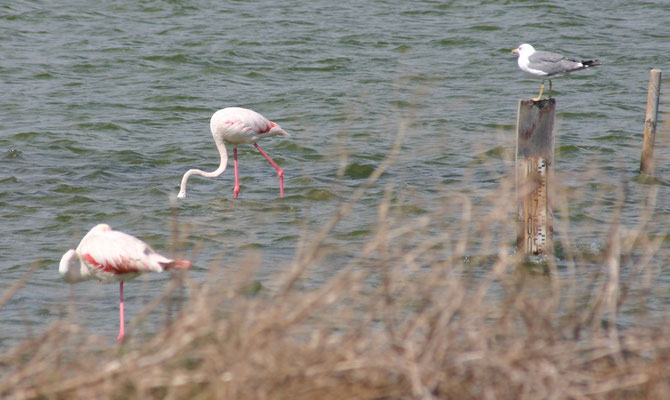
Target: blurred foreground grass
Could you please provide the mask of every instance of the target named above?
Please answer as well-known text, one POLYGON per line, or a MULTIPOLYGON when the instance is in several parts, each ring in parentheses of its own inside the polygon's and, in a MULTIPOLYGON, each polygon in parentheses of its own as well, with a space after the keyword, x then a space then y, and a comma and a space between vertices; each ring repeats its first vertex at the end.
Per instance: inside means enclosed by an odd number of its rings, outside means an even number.
MULTIPOLYGON (((403 208, 394 206, 392 187, 378 206, 378 219, 372 232, 344 265, 330 265, 333 250, 326 244, 334 227, 368 187, 376 182, 397 153, 397 146, 392 154, 333 216, 327 227, 299 243, 293 263, 274 279, 270 289, 260 288, 254 275, 260 266, 252 258, 239 265, 225 280, 215 279, 226 266, 212 266, 212 279, 199 285, 177 274, 162 296, 146 307, 145 313, 168 302, 172 290, 186 284, 191 294, 171 325, 146 337, 131 336, 119 347, 87 333, 83 327, 63 320, 0 356, 0 397, 4 399, 396 399, 665 399, 670 391, 670 325, 662 313, 647 312, 665 260, 657 260, 663 240, 644 234, 650 213, 644 211, 636 228, 622 227, 615 207, 603 250, 589 253, 577 249, 569 234, 569 219, 556 217, 556 254, 531 264, 514 250, 509 240, 514 238, 515 190, 506 180, 476 205, 463 194, 448 195, 441 209, 431 214, 406 215, 403 208), (320 284, 301 284, 326 267, 333 273, 320 284)), ((558 189, 554 197, 557 214, 568 215, 569 197, 558 189)))

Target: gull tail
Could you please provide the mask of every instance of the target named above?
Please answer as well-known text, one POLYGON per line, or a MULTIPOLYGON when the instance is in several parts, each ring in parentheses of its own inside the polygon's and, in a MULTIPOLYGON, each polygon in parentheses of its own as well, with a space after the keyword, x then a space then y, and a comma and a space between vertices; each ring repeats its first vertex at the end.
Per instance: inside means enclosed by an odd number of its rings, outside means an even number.
POLYGON ((569 70, 563 71, 566 73, 578 71, 601 65, 603 64, 596 59, 590 60, 568 59, 574 63, 572 68, 568 69, 569 70))
POLYGON ((580 62, 584 65, 584 68, 594 67, 597 66, 602 65, 602 64, 599 60, 595 59, 591 60, 584 60, 580 62))

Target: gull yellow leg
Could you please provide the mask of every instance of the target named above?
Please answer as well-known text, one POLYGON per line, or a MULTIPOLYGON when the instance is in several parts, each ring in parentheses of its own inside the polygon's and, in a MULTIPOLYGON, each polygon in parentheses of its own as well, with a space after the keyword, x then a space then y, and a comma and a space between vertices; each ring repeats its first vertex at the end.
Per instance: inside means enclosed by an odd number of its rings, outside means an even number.
POLYGON ((539 101, 541 98, 545 84, 543 79, 540 91, 538 96, 537 97, 532 99, 532 101, 539 101))
POLYGON ((552 83, 550 79, 549 81, 549 97, 548 95, 547 99, 551 99, 552 91, 552 83))

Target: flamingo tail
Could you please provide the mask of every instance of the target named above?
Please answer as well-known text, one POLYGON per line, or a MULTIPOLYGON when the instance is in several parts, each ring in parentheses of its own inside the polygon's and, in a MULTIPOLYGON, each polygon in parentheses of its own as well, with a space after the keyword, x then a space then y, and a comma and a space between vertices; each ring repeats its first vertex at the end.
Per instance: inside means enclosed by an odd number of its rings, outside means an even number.
POLYGON ((187 260, 172 260, 174 261, 166 262, 162 262, 160 263, 161 267, 165 270, 172 269, 186 269, 190 268, 191 264, 191 262, 187 260))

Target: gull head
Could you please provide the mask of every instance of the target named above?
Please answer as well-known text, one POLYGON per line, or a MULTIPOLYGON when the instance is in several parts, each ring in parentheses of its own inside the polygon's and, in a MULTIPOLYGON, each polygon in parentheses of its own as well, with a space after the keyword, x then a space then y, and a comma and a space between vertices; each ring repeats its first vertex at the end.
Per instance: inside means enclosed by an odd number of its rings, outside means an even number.
POLYGON ((517 48, 511 51, 512 54, 517 54, 521 56, 528 56, 533 53, 535 52, 535 50, 533 46, 529 44, 525 43, 523 44, 522 44, 517 48))

